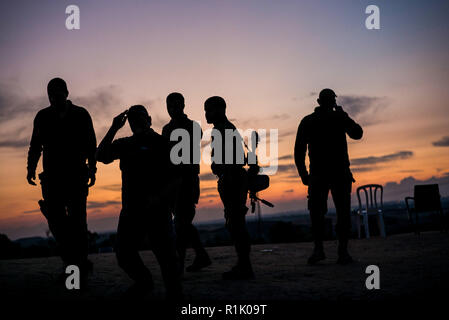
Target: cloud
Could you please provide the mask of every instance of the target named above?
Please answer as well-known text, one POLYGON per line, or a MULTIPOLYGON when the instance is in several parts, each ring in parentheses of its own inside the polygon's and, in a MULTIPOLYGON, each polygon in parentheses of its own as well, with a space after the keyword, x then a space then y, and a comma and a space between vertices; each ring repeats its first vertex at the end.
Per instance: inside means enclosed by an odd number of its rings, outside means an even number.
POLYGON ((17 122, 6 123, 2 123, 2 127, 0 129, 0 147, 7 148, 21 149, 29 145, 29 142, 31 134, 31 126, 25 126, 21 125, 17 122))
POLYGON ((21 212, 24 214, 40 213, 42 211, 39 209, 34 209, 32 210, 28 210, 21 212))
POLYGON ((89 209, 100 208, 104 208, 113 205, 121 205, 121 201, 117 201, 112 200, 108 201, 88 201, 87 208, 89 209))
MULTIPOLYGON (((0 147, 21 149, 28 146, 32 131, 32 126, 33 120, 37 112, 50 105, 46 94, 33 97, 28 97, 22 93, 19 85, 14 82, 0 82, 0 147)), ((73 93, 69 94, 69 99, 75 104, 86 108, 89 112, 93 120, 98 141, 106 132, 114 116, 131 105, 136 104, 142 104, 149 108, 153 121, 153 125, 158 127, 167 122, 166 117, 161 116, 158 112, 151 109, 156 100, 140 100, 123 102, 121 89, 115 84, 96 88, 84 95, 80 95, 73 93)))
POLYGON ((200 144, 201 148, 202 149, 211 144, 211 139, 209 140, 201 140, 200 144))
POLYGON ((366 172, 378 170, 384 168, 384 166, 379 166, 378 164, 386 163, 392 161, 403 160, 411 158, 415 154, 411 151, 397 151, 399 152, 384 155, 382 156, 373 156, 361 158, 351 159, 351 172, 366 172))
POLYGON ((449 136, 445 136, 440 139, 440 140, 432 142, 432 145, 436 147, 448 147, 449 145, 449 136))
POLYGON ((201 195, 200 199, 210 198, 214 198, 218 197, 218 194, 207 194, 205 195, 201 195))
MULTIPOLYGON (((74 104, 82 106, 87 108, 91 113, 98 114, 104 113, 108 115, 112 113, 115 114, 116 110, 120 109, 122 107, 123 103, 120 96, 120 90, 117 86, 113 85, 102 87, 94 89, 90 94, 82 96, 80 95, 71 95, 70 99, 71 99, 74 104)), ((126 108, 124 105, 122 109, 126 108)))
POLYGON ((387 107, 388 103, 388 99, 384 97, 356 96, 358 95, 339 95, 337 99, 338 99, 338 104, 343 106, 344 109, 350 116, 355 118, 360 124, 365 126, 372 125, 377 123, 381 121, 380 113, 387 107))
POLYGON ((289 130, 287 131, 283 131, 280 133, 278 135, 279 140, 281 140, 281 138, 284 138, 289 136, 296 135, 296 130, 289 130))
POLYGON ((351 171, 355 173, 366 172, 377 170, 382 168, 381 167, 373 166, 366 166, 364 167, 351 167, 351 171))
MULTIPOLYGON (((292 130, 294 129, 290 130, 278 130, 278 142, 280 142, 284 140, 285 138, 296 135, 296 130, 292 130)), ((269 130, 266 131, 265 139, 264 140, 261 136, 261 142, 264 143, 264 142, 269 143, 271 138, 271 135, 269 130)))
MULTIPOLYGON (((351 162, 352 166, 351 170, 354 172, 365 172, 380 169, 377 165, 383 163, 398 160, 402 160, 410 158, 415 154, 411 151, 398 151, 398 152, 390 154, 379 156, 373 156, 361 158, 352 159, 351 162)), ((288 173, 288 176, 282 178, 288 178, 297 179, 297 169, 295 164, 291 163, 289 164, 279 164, 278 166, 277 173, 283 174, 284 173, 288 173)), ((286 155, 278 158, 280 160, 292 159, 294 157, 291 155, 286 155)))
POLYGON ((293 155, 283 155, 285 156, 278 157, 278 161, 287 160, 293 159, 293 155))
POLYGON ((0 143, 0 149, 1 147, 10 148, 21 148, 25 147, 29 145, 29 138, 13 139, 12 140, 10 136, 8 140, 1 140, 0 143))
POLYGON ((111 184, 109 185, 97 186, 97 188, 110 191, 121 191, 122 187, 122 185, 120 184, 111 184))
MULTIPOLYGON (((27 97, 22 94, 18 85, 14 83, 8 83, 2 82, 0 85, 0 137, 0 147, 16 148, 19 149, 28 146, 31 137, 33 120, 38 111, 50 105, 47 96, 43 95, 34 97, 27 97), (23 124, 26 120, 26 125, 23 124)), ((116 111, 122 104, 118 89, 113 85, 93 90, 90 94, 84 96, 70 95, 69 98, 74 104, 83 106, 89 111, 94 121, 111 120, 116 111)), ((103 134, 107 128, 101 128, 103 134)), ((96 127, 97 135, 99 130, 96 127)))
POLYGON ((42 96, 31 98, 24 96, 18 92, 20 92, 17 84, 13 83, 8 83, 2 82, 0 85, 0 124, 8 122, 12 119, 27 117, 36 112, 41 108, 48 106, 49 104, 48 100, 46 96, 42 96))
POLYGON ((201 187, 201 192, 204 192, 216 190, 218 189, 215 187, 203 187, 202 189, 201 187))
POLYGON ((211 173, 200 174, 200 179, 204 181, 216 180, 217 178, 217 176, 215 174, 211 173))
POLYGON ((31 136, 32 128, 32 123, 36 112, 41 108, 48 106, 48 99, 44 96, 33 98, 26 97, 22 94, 19 94, 19 87, 14 83, 10 83, 0 82, 0 148, 7 148, 20 149, 25 147, 29 144, 29 140, 31 136), (24 126, 24 119, 28 119, 29 123, 24 126))
POLYGON ((395 182, 389 182, 385 183, 384 188, 384 201, 394 201, 403 200, 407 196, 413 196, 414 188, 415 185, 428 184, 439 184, 440 195, 443 197, 447 197, 449 194, 449 172, 447 172, 439 177, 432 177, 428 179, 423 180, 419 180, 411 176, 402 179, 399 183, 395 182))
POLYGON ((277 174, 281 173, 296 173, 297 171, 297 169, 295 165, 293 164, 279 164, 277 170, 277 174))
MULTIPOLYGON (((240 129, 245 130, 251 128, 257 130, 257 128, 266 128, 266 123, 275 121, 278 122, 284 121, 290 119, 292 116, 287 113, 276 113, 263 117, 258 117, 255 115, 251 116, 251 118, 232 118, 228 119, 240 129)), ((278 125, 279 127, 283 125, 278 125)))
POLYGON ((375 164, 387 162, 397 160, 401 160, 410 158, 414 155, 412 151, 398 151, 398 152, 381 156, 373 156, 361 158, 352 159, 351 164, 358 166, 370 165, 375 164))
MULTIPOLYGON (((341 95, 337 93, 337 103, 342 106, 345 111, 352 117, 358 121, 361 125, 365 126, 372 125, 377 123, 381 121, 380 113, 388 106, 389 100, 385 97, 377 97, 357 95, 341 95)), ((311 92, 309 96, 318 96, 318 92, 311 92)))
POLYGON ((285 113, 281 113, 283 114, 276 114, 267 119, 268 120, 280 120, 278 121, 286 120, 290 118, 290 115, 285 113))

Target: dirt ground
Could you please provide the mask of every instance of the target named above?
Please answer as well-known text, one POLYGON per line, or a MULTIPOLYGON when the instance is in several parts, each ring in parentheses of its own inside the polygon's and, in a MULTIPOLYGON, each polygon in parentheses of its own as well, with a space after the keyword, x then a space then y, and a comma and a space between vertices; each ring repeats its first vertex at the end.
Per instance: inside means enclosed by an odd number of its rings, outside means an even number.
MULTIPOLYGON (((307 301, 329 300, 333 301, 350 300, 386 300, 402 298, 421 298, 447 290, 449 283, 449 237, 448 233, 428 232, 420 235, 408 234, 396 235, 385 238, 375 238, 351 241, 350 250, 356 262, 350 265, 342 266, 336 264, 336 241, 325 242, 327 259, 321 264, 309 267, 305 262, 312 249, 312 243, 300 243, 257 245, 252 247, 252 258, 256 279, 248 281, 225 281, 221 279, 221 274, 232 266, 235 261, 234 247, 221 247, 207 248, 214 263, 202 272, 185 274, 183 283, 186 300, 199 301, 248 300, 307 301), (368 276, 365 272, 367 265, 377 265, 380 269, 380 290, 366 290, 365 281, 368 276)), ((58 257, 0 261, 0 285, 2 294, 13 300, 38 298, 46 300, 113 300, 120 299, 125 291, 132 282, 118 266, 114 253, 90 255, 90 259, 94 262, 94 272, 90 277, 88 291, 66 290, 56 279, 62 270, 62 263, 58 257)), ((159 300, 164 298, 164 290, 158 265, 151 251, 145 251, 140 253, 153 274, 155 281, 155 290, 145 298, 149 300, 159 300)), ((189 251, 187 265, 191 262, 193 252, 189 251)))

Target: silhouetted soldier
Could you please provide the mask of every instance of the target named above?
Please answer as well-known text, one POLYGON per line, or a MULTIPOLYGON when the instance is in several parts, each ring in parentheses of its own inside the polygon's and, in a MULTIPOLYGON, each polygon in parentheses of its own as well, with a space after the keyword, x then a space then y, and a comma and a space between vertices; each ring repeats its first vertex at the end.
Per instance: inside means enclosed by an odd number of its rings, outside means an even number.
MULTIPOLYGON (((223 273, 223 279, 253 279, 254 275, 250 261, 250 238, 246 226, 245 216, 248 210, 246 206, 246 202, 248 190, 248 179, 243 160, 239 155, 244 155, 243 145, 243 141, 240 135, 226 136, 226 130, 236 130, 235 126, 226 118, 226 104, 224 99, 218 96, 214 96, 207 99, 205 103, 206 122, 214 124, 214 130, 218 130, 221 135, 222 142, 221 155, 220 159, 216 154, 217 150, 212 149, 212 163, 211 168, 213 173, 218 176, 218 190, 224 206, 224 210, 227 228, 235 245, 238 258, 237 265, 227 272, 223 273), (227 158, 232 159, 229 163, 225 163, 227 158), (232 152, 232 157, 228 154, 232 152)), ((214 145, 214 138, 212 135, 212 145, 214 145)))
MULTIPOLYGON (((192 264, 185 269, 190 272, 198 271, 201 269, 210 265, 211 261, 201 242, 198 231, 192 223, 195 215, 195 209, 199 199, 200 191, 199 175, 200 171, 199 162, 201 155, 200 147, 202 132, 198 123, 189 119, 184 112, 185 103, 182 94, 174 92, 168 95, 166 100, 167 106, 167 110, 171 118, 170 122, 163 127, 162 135, 170 141, 170 136, 175 129, 182 129, 189 133, 190 141, 190 155, 188 163, 182 163, 177 165, 181 180, 180 184, 177 191, 172 210, 175 218, 176 237, 177 250, 179 257, 180 268, 181 274, 183 271, 187 245, 190 243, 196 254, 195 258, 192 264), (199 133, 197 137, 194 133, 194 131, 199 133)), ((169 144, 172 146, 179 142, 181 138, 176 141, 173 141, 169 144)))
POLYGON ((324 217, 327 212, 327 200, 330 189, 337 213, 337 234, 339 242, 338 251, 338 263, 342 264, 351 263, 352 259, 347 250, 348 243, 351 227, 350 213, 351 199, 351 187, 354 180, 351 172, 347 148, 346 134, 353 139, 362 139, 363 129, 343 111, 342 107, 336 105, 336 94, 330 89, 324 89, 320 92, 318 101, 319 107, 316 107, 314 112, 303 119, 299 125, 295 145, 295 161, 298 171, 303 183, 308 186, 308 206, 310 213, 312 225, 312 231, 315 243, 313 254, 308 259, 308 264, 313 264, 325 258, 323 247, 324 217), (310 173, 306 170, 305 159, 307 147, 309 151, 310 173))
POLYGON ((168 141, 151 128, 151 119, 144 106, 136 105, 115 117, 111 127, 97 149, 97 160, 106 164, 110 163, 116 159, 120 159, 120 168, 122 172, 122 209, 120 215, 117 234, 117 245, 116 254, 119 265, 136 283, 126 292, 130 296, 142 296, 153 289, 152 275, 141 259, 138 250, 145 237, 149 237, 152 249, 160 265, 163 278, 167 291, 167 298, 176 299, 181 296, 181 286, 177 268, 177 261, 175 243, 171 214, 169 210, 169 196, 171 183, 170 174, 170 161, 168 141), (127 119, 134 135, 112 141, 118 130, 123 127, 127 119))
POLYGON ((28 154, 28 170, 27 179, 29 184, 34 185, 36 169, 41 153, 43 153, 43 172, 39 174, 44 201, 39 201, 42 211, 47 218, 49 227, 60 249, 61 257, 66 265, 76 265, 80 267, 81 274, 86 280, 87 271, 93 267, 87 259, 88 249, 88 240, 86 216, 86 202, 89 188, 95 184, 96 162, 95 157, 96 139, 91 117, 86 109, 72 104, 67 98, 69 93, 65 81, 59 78, 54 78, 48 83, 47 90, 50 102, 50 106, 39 111, 34 120, 34 126, 28 154))

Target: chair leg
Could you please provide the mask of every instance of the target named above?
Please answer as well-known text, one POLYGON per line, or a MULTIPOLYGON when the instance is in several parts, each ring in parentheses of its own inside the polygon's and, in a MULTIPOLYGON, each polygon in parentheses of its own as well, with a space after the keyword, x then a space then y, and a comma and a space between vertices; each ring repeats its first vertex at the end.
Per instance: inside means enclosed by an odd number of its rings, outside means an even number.
POLYGON ((367 239, 370 238, 369 228, 368 221, 368 216, 369 215, 365 214, 363 216, 363 221, 365 230, 365 234, 367 239))
POLYGON ((383 216, 382 214, 379 214, 377 218, 378 219, 378 223, 381 236, 385 238, 386 237, 386 233, 384 221, 383 216))
POLYGON ((440 227, 441 225, 440 229, 442 233, 443 232, 447 231, 447 228, 445 218, 443 212, 443 210, 439 210, 440 218, 440 227))
POLYGON ((413 221, 412 215, 410 211, 408 211, 409 221, 410 224, 414 230, 415 234, 416 233, 416 229, 415 225, 413 221))
POLYGON ((418 235, 420 235, 419 225, 418 214, 419 213, 415 212, 415 233, 418 235))
POLYGON ((449 214, 444 214, 443 210, 441 210, 441 214, 443 215, 444 224, 444 228, 445 232, 448 232, 449 230, 449 214))
POLYGON ((358 239, 362 238, 361 237, 361 217, 357 215, 356 217, 357 229, 358 235, 358 239))

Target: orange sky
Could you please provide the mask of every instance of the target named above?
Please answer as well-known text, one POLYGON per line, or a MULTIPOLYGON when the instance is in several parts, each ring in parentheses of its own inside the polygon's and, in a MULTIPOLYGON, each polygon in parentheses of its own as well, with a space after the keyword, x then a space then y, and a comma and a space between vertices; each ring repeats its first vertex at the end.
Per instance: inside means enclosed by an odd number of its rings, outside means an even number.
MULTIPOLYGON (((228 103, 228 117, 241 129, 279 129, 280 172, 271 178, 271 188, 260 195, 277 205, 274 209, 263 208, 264 214, 304 209, 306 189, 299 181, 291 158, 297 126, 302 117, 312 112, 316 104, 317 92, 325 87, 332 87, 339 96, 337 102, 365 128, 363 140, 348 142, 357 186, 366 183, 398 183, 399 193, 390 193, 390 200, 400 200, 403 194, 412 192, 411 185, 399 184, 405 178, 423 181, 433 178, 443 185, 449 171, 449 146, 443 138, 449 136, 448 86, 449 74, 446 37, 449 23, 442 14, 447 6, 444 2, 429 3, 424 16, 421 5, 404 2, 379 1, 382 17, 382 30, 369 31, 364 28, 364 4, 320 1, 308 4, 287 1, 281 5, 251 1, 211 2, 207 4, 189 3, 123 5, 119 2, 79 2, 82 23, 79 31, 69 31, 64 28, 64 5, 43 1, 38 5, 27 1, 28 6, 10 5, 0 11, 8 14, 2 19, 0 31, 2 48, 0 86, 0 232, 15 237, 45 233, 46 227, 37 205, 41 190, 26 183, 26 155, 34 116, 38 110, 48 105, 45 95, 46 82, 56 75, 67 80, 72 102, 86 108, 91 113, 99 142, 116 114, 133 104, 142 104, 148 107, 157 132, 168 120, 164 101, 168 92, 179 91, 185 95, 187 115, 202 123, 203 130, 208 129, 203 112, 204 99, 213 95, 222 95, 228 103), (400 5, 408 5, 406 13, 400 5)), ((120 207, 120 174, 117 163, 107 166, 98 164, 97 183, 89 195, 89 227, 96 230, 114 230, 120 207)), ((201 197, 196 221, 214 220, 223 216, 214 180, 207 180, 210 167, 202 164, 201 197)), ((119 134, 126 135, 131 132, 127 125, 119 134)))

